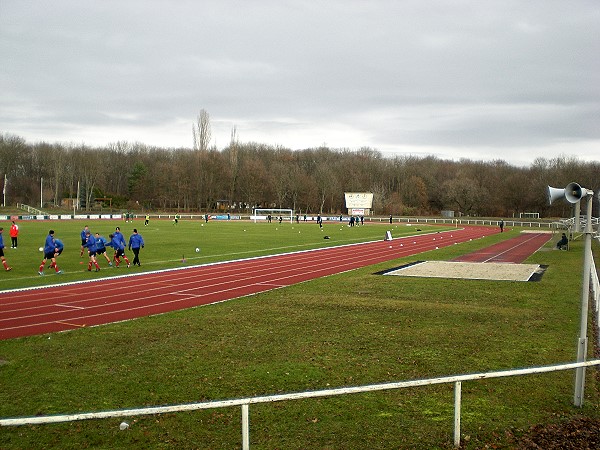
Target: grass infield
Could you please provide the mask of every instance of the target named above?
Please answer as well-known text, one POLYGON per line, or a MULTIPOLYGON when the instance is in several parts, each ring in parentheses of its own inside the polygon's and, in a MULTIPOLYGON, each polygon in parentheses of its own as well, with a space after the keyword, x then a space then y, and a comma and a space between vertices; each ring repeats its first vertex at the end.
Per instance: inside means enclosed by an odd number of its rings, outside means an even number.
MULTIPOLYGON (((570 362, 576 359, 583 243, 575 241, 570 252, 552 251, 553 241, 526 261, 550 266, 540 283, 468 280, 385 277, 373 274, 417 259, 447 260, 516 235, 517 230, 486 238, 210 306, 73 331, 0 341, 0 417, 10 417, 83 412, 234 398, 570 362)), ((453 388, 449 385, 251 406, 250 411, 251 449, 357 448, 452 448, 453 388)), ((353 229, 331 222, 322 231, 314 224, 270 224, 182 221, 175 227, 171 222, 153 220, 147 228, 140 222, 87 221, 93 231, 100 231, 106 238, 118 223, 127 237, 136 226, 147 243, 141 254, 142 268, 118 270, 142 271, 381 239, 389 225, 370 225, 353 229)), ((120 419, 95 420, 65 424, 0 428, 0 448, 239 448, 241 444, 240 408, 129 418, 130 429, 119 431, 120 419)), ((588 370, 584 408, 573 407, 573 372, 463 383, 462 431, 464 448, 480 448, 487 444, 510 447, 513 437, 534 424, 556 422, 578 415, 600 417, 598 384, 594 370, 588 370)), ((4 249, 13 271, 0 274, 0 289, 109 276, 118 271, 112 268, 89 274, 79 263, 79 234, 84 222, 22 223, 18 250, 4 249), (37 276, 41 246, 51 226, 65 243, 65 252, 58 260, 64 275, 37 276)), ((393 225, 393 236, 416 233, 417 226, 393 225)), ((10 242, 5 224, 5 245, 10 242)))

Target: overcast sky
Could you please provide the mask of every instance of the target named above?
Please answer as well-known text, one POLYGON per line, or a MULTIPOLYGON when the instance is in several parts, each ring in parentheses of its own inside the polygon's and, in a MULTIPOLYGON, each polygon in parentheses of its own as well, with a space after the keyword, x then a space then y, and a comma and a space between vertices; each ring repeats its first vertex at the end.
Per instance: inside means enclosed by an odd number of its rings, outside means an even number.
POLYGON ((234 125, 240 142, 256 142, 299 149, 321 146, 355 149, 366 146, 391 154, 434 155, 441 158, 486 160, 503 159, 516 165, 529 165, 537 157, 573 156, 600 161, 600 1, 596 0, 367 0, 174 0, 50 0, 46 1, 0 0, 0 132, 21 136, 30 142, 59 142, 100 146, 119 141, 138 142, 161 147, 193 147, 192 126, 202 108, 210 114, 213 142, 220 149, 228 145, 234 125))

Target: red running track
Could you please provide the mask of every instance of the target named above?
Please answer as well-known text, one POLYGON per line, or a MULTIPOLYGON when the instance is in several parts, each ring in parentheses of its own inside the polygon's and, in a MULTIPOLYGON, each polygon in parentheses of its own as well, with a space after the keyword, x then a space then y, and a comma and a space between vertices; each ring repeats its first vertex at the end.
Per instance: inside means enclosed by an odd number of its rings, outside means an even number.
POLYGON ((459 262, 485 262, 508 263, 521 263, 530 256, 546 244, 553 236, 549 233, 521 233, 519 236, 493 245, 475 252, 458 257, 453 260, 459 262))
POLYGON ((23 336, 68 330, 120 321, 223 301, 287 286, 297 283, 460 243, 497 233, 497 229, 482 227, 467 228, 384 241, 349 245, 213 264, 109 278, 90 282, 65 284, 41 288, 0 292, 0 340, 23 336))

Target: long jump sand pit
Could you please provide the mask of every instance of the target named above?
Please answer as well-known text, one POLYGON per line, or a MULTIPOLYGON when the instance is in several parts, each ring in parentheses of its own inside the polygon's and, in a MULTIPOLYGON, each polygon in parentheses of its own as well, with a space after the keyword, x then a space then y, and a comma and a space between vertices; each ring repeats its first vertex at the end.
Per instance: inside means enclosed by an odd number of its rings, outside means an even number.
POLYGON ((382 274, 391 275, 413 277, 427 277, 484 280, 513 281, 538 281, 547 267, 535 264, 493 263, 475 263, 448 261, 418 261, 416 262, 386 271, 382 274))

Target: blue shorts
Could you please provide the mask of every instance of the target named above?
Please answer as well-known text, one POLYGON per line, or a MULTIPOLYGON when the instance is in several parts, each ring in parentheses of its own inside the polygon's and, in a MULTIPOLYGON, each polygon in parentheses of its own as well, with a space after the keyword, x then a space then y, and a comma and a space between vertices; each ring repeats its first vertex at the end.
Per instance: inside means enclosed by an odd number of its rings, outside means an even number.
POLYGON ((54 250, 52 250, 52 251, 48 253, 44 253, 44 259, 53 259, 54 257, 54 250))

